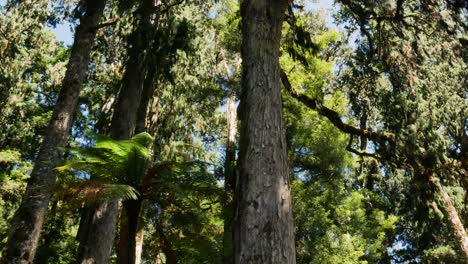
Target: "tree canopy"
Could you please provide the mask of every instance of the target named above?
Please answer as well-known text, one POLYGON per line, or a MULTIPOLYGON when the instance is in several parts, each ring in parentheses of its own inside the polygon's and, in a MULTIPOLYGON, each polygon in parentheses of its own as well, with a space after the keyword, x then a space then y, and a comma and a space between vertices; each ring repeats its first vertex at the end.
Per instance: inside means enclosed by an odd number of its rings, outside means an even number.
POLYGON ((0 249, 0 263, 321 263, 441 263, 460 264, 468 262, 468 172, 468 1, 458 0, 355 0, 295 0, 225 0, 209 1, 187 0, 59 0, 0 1, 0 249), (58 42, 57 35, 67 35, 73 43, 58 42))

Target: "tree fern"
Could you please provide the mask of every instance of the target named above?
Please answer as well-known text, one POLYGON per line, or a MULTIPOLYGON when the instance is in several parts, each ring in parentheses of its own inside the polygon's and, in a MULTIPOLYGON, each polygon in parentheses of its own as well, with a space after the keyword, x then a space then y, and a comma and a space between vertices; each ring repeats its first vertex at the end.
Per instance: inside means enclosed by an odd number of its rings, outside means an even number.
POLYGON ((153 139, 148 133, 141 133, 128 140, 115 140, 106 136, 98 135, 96 145, 92 147, 76 148, 71 149, 73 157, 64 165, 56 169, 62 171, 70 170, 79 175, 81 173, 92 175, 93 181, 82 181, 85 179, 78 179, 82 182, 73 182, 65 193, 79 199, 89 200, 118 198, 127 199, 137 199, 139 194, 134 187, 140 182, 145 174, 149 159, 149 147, 153 139))

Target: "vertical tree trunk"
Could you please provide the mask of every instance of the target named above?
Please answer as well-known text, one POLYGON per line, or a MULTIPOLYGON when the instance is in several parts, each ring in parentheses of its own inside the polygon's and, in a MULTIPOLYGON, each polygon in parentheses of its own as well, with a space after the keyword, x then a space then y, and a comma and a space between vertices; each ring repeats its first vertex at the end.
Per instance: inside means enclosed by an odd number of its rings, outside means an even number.
POLYGON ((122 211, 120 219, 120 232, 118 248, 117 257, 117 264, 127 264, 131 263, 134 264, 136 261, 137 235, 139 215, 143 200, 141 198, 137 200, 132 200, 124 201, 123 204, 122 211))
POLYGON ((143 247, 144 237, 144 232, 143 228, 139 228, 137 232, 136 240, 135 259, 135 264, 141 264, 142 260, 143 247))
POLYGON ((237 180, 236 181, 235 159, 237 127, 237 119, 235 103, 235 94, 232 90, 227 102, 227 122, 228 132, 226 145, 225 162, 225 171, 224 210, 224 224, 223 247, 223 263, 227 264, 234 263, 234 225, 236 202, 235 188, 237 180))
POLYGON ((288 165, 284 126, 282 119, 282 111, 279 58, 280 53, 279 48, 283 18, 288 2, 279 0, 244 0, 241 7, 243 40, 242 49, 243 69, 241 102, 239 114, 241 120, 239 161, 240 185, 238 211, 238 220, 236 224, 236 248, 235 263, 256 263, 285 264, 295 263, 295 251, 288 165))
POLYGON ((84 12, 80 20, 80 25, 76 27, 75 39, 72 49, 67 69, 52 117, 37 158, 21 204, 16 213, 11 225, 12 229, 2 257, 2 263, 32 263, 37 246, 42 226, 50 198, 49 188, 55 181, 55 175, 54 170, 61 155, 59 148, 66 145, 73 118, 75 114, 82 84, 85 78, 90 57, 90 53, 94 42, 97 28, 105 6, 105 0, 84 1, 84 12))
MULTIPOLYGON (((120 227, 119 242, 117 256, 117 264, 137 263, 137 259, 141 259, 141 252, 137 255, 138 239, 138 234, 143 233, 143 229, 138 230, 139 224, 139 219, 143 201, 143 197, 135 201, 126 201, 123 203, 122 212, 120 216, 120 227)), ((154 91, 154 84, 155 70, 154 66, 147 65, 149 66, 147 75, 144 82, 143 92, 137 113, 135 133, 136 134, 146 131, 146 124, 148 105, 151 97, 154 91)), ((136 189, 142 194, 144 191, 140 183, 136 189)), ((143 241, 141 239, 141 249, 143 245, 143 241)))
MULTIPOLYGON (((144 0, 139 7, 140 20, 136 29, 130 37, 129 44, 129 57, 126 64, 125 73, 122 81, 122 85, 114 111, 110 129, 110 137, 114 139, 121 140, 130 139, 134 132, 137 122, 137 113, 141 98, 146 70, 145 64, 147 51, 146 50, 151 44, 150 32, 153 26, 151 18, 154 8, 152 0, 144 0)), ((79 263, 109 263, 110 255, 115 235, 115 230, 118 213, 118 200, 96 204, 94 208, 89 208, 89 221, 82 224, 87 226, 86 230, 88 235, 79 236, 80 242, 78 258, 79 263), (96 237, 94 234, 100 233, 100 230, 108 230, 96 237), (88 262, 94 259, 95 262, 88 262)), ((123 262, 119 260, 119 263, 134 263, 135 259, 133 253, 133 259, 123 262)), ((131 239, 134 241, 135 237, 131 239)))
POLYGON ((118 201, 110 201, 112 202, 99 203, 86 207, 81 219, 80 227, 77 238, 79 241, 77 263, 86 264, 92 264, 109 263, 109 259, 114 239, 115 230, 116 214, 118 211, 118 201))
POLYGON ((148 107, 150 101, 153 96, 155 88, 155 83, 154 85, 156 74, 156 69, 154 64, 148 61, 148 71, 145 79, 144 84, 142 95, 137 114, 137 119, 136 123, 135 134, 147 131, 147 127, 148 107))
MULTIPOLYGON (((235 158, 237 130, 237 116, 235 103, 236 99, 234 88, 232 86, 227 101, 227 108, 226 112, 227 118, 227 135, 224 171, 225 176, 224 191, 224 223, 223 246, 223 264, 229 264, 234 263, 234 223, 236 203, 235 191, 236 181, 235 158)), ((229 79, 229 69, 226 63, 226 71, 229 79)))
POLYGON ((429 181, 435 190, 438 196, 442 201, 442 206, 444 213, 447 218, 449 226, 450 226, 454 233, 454 236, 458 243, 461 251, 464 257, 466 262, 468 263, 468 236, 466 232, 465 228, 460 218, 451 198, 443 188, 438 179, 432 176, 429 181))

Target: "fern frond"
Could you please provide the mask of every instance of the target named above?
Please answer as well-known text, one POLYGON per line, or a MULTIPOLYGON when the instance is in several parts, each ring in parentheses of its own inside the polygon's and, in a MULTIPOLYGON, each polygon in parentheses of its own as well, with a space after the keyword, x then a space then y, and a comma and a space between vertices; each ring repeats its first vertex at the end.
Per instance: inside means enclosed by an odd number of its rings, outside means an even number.
POLYGON ((140 195, 138 191, 134 188, 132 186, 121 184, 104 184, 99 196, 98 199, 110 200, 114 199, 131 200, 136 200, 138 199, 140 195))
POLYGON ((139 193, 132 187, 128 185, 118 184, 113 184, 108 181, 92 179, 93 180, 78 180, 70 181, 65 185, 57 185, 52 188, 52 193, 61 199, 68 202, 81 204, 85 203, 89 203, 97 201, 104 201, 118 199, 126 200, 131 199, 138 199, 139 193))

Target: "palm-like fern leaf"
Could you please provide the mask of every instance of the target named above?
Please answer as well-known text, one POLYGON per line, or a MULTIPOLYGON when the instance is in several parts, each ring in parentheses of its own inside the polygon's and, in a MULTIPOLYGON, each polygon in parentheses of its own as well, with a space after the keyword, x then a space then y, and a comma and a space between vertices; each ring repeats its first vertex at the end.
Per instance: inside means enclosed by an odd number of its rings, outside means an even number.
POLYGON ((58 171, 72 170, 76 172, 83 172, 92 175, 93 179, 108 182, 99 186, 99 190, 100 196, 110 198, 114 197, 135 199, 139 196, 134 188, 128 186, 140 182, 146 170, 149 158, 149 147, 153 139, 148 133, 141 133, 128 140, 124 140, 118 141, 105 136, 99 135, 95 147, 75 148, 71 150, 74 155, 74 157, 68 161, 62 166, 57 168, 58 171))

